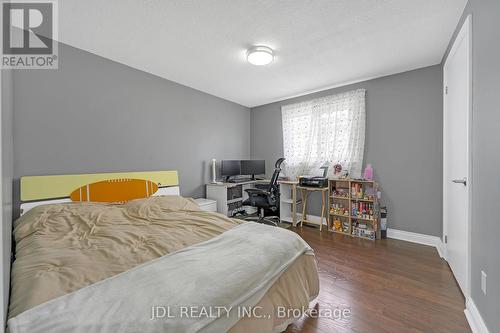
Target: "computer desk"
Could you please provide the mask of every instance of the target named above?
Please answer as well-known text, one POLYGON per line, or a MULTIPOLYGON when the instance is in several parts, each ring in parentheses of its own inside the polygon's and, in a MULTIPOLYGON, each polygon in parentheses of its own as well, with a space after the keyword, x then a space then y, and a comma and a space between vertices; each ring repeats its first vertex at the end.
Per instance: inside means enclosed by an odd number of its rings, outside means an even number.
MULTIPOLYGON (((248 189, 255 188, 255 185, 260 184, 269 184, 270 180, 262 179, 264 180, 250 180, 243 182, 236 183, 230 182, 224 182, 210 183, 206 184, 206 198, 217 201, 217 211, 227 216, 232 216, 233 212, 241 207, 241 203, 249 198, 245 190, 248 189)), ((256 211, 256 208, 247 206, 246 210, 252 210, 256 211)), ((250 211, 247 213, 254 213, 250 211)))
MULTIPOLYGON (((328 219, 327 209, 328 197, 328 187, 322 188, 299 186, 297 181, 293 181, 279 180, 280 190, 280 218, 282 221, 289 222, 294 226, 298 225, 297 212, 297 206, 302 204, 302 214, 300 220, 300 227, 304 222, 309 224, 319 225, 321 232, 324 218, 328 219), (322 202, 321 217, 320 222, 307 219, 307 199, 312 192, 321 192, 322 202), (302 199, 298 200, 296 192, 300 190, 302 199)), ((269 184, 270 180, 265 179, 263 180, 251 180, 238 183, 226 182, 210 183, 206 184, 206 198, 217 201, 217 211, 227 216, 232 216, 233 211, 240 208, 242 202, 246 200, 248 196, 244 190, 254 188, 258 184, 269 184)), ((251 209, 256 210, 254 207, 245 206, 247 211, 251 209)), ((253 211, 248 211, 248 213, 253 213, 253 211)))

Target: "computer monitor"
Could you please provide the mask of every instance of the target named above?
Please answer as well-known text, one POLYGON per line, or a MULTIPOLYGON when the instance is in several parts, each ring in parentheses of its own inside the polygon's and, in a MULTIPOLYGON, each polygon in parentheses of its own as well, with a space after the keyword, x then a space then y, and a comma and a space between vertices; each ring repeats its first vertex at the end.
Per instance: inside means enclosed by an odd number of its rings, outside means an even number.
POLYGON ((241 161, 237 160, 222 160, 221 163, 221 176, 226 177, 234 176, 242 174, 241 173, 241 161))
POLYGON ((241 163, 241 174, 244 175, 252 175, 252 179, 255 175, 261 175, 266 173, 265 164, 265 160, 242 160, 241 163))

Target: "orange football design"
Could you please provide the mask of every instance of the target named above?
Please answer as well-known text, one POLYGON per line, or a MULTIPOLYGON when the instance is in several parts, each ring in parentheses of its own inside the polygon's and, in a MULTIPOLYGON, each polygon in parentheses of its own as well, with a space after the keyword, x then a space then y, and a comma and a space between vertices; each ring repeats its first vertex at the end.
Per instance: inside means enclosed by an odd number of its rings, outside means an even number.
POLYGON ((134 179, 115 179, 109 180, 101 181, 85 185, 73 191, 70 195, 71 201, 113 202, 126 202, 134 199, 145 198, 153 195, 158 189, 158 185, 150 180, 134 179))

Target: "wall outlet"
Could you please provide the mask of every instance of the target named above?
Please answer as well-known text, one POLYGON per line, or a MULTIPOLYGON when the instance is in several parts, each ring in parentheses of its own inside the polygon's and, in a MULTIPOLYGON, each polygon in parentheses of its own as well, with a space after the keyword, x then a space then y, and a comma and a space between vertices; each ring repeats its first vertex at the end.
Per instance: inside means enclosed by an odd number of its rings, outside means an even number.
POLYGON ((481 271, 481 289, 484 295, 485 294, 486 296, 486 288, 487 278, 487 274, 483 271, 481 271))

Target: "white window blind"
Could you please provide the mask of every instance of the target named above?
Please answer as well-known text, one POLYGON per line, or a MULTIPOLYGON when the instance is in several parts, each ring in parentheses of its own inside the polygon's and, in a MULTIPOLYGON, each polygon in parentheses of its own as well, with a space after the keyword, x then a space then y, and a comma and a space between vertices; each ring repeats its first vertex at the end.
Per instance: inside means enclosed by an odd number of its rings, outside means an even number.
POLYGON ((361 177, 365 136, 365 98, 366 90, 361 89, 353 91, 332 95, 300 103, 282 106, 282 118, 284 153, 285 160, 284 171, 285 175, 294 178, 299 175, 310 174, 313 170, 318 169, 326 162, 330 163, 329 173, 333 175, 333 163, 341 163, 348 170, 351 177, 361 177))

